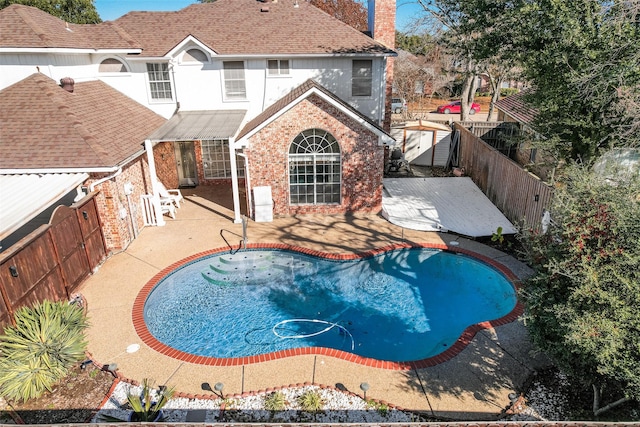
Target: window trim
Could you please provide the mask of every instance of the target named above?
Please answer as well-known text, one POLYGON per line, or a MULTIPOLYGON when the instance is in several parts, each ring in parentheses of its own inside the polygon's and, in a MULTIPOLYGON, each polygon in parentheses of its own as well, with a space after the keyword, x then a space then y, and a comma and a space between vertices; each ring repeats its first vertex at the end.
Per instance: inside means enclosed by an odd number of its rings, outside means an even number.
POLYGON ((267 76, 269 78, 286 78, 291 77, 291 61, 288 59, 267 59, 267 66, 266 64, 267 76), (282 72, 282 61, 287 63, 286 73, 282 72), (277 68, 272 68, 268 65, 273 61, 277 62, 277 68), (277 71, 272 74, 272 70, 277 71))
MULTIPOLYGON (((246 64, 244 60, 230 60, 228 61, 222 61, 222 71, 221 75, 222 79, 222 97, 223 101, 231 102, 242 101, 248 101, 247 94, 246 64), (225 64, 229 64, 232 63, 242 63, 242 80, 244 88, 244 96, 229 96, 227 89, 227 82, 228 80, 226 74, 225 64)), ((231 79, 228 81, 240 81, 240 79, 231 79)))
MULTIPOLYGON (((150 103, 169 103, 174 102, 174 89, 169 68, 169 64, 166 62, 146 62, 146 69, 147 89, 150 103), (159 83, 168 83, 171 97, 169 98, 154 98, 153 93, 152 84, 157 84, 159 83), (157 66, 166 66, 166 70, 160 70, 159 72, 163 73, 166 72, 168 79, 166 80, 151 80, 151 77, 149 67, 150 65, 157 66)), ((156 73, 159 71, 154 69, 153 72, 156 73)))
POLYGON ((373 59, 353 59, 351 63, 352 67, 351 74, 351 98, 373 98, 373 59), (369 70, 368 75, 364 75, 362 76, 356 75, 356 69, 361 70, 363 67, 356 67, 356 62, 368 62, 369 66, 368 68, 369 70), (366 89, 368 89, 368 94, 354 94, 356 87, 356 82, 360 82, 367 85, 366 89))
MULTIPOLYGON (((232 178, 229 154, 229 138, 218 138, 212 139, 202 140, 200 144, 201 157, 202 161, 202 169, 204 180, 227 180, 232 178), (216 161, 216 164, 222 164, 224 169, 222 176, 210 176, 206 173, 213 168, 206 168, 205 163, 209 162, 213 163, 210 153, 205 154, 205 145, 209 148, 211 147, 207 143, 215 143, 217 142, 221 144, 221 152, 223 156, 222 163, 216 161), (229 169, 227 171, 227 165, 229 165, 229 169)), ((238 178, 245 178, 244 161, 240 161, 236 161, 236 166, 238 178)), ((241 157, 236 154, 236 160, 237 160, 241 157)), ((216 171, 220 172, 220 168, 215 168, 216 171)))
POLYGON ((130 67, 128 65, 124 60, 118 57, 110 56, 111 57, 106 57, 101 60, 98 64, 98 74, 103 76, 106 75, 115 75, 113 76, 121 75, 127 73, 131 73, 130 67), (100 71, 100 67, 104 62, 109 60, 118 62, 124 67, 124 71, 100 71))
MULTIPOLYGON (((297 207, 302 206, 340 206, 342 202, 343 179, 342 172, 342 150, 338 141, 330 132, 317 128, 309 128, 299 133, 294 139, 289 146, 287 158, 289 205, 297 207), (312 162, 313 174, 313 182, 293 182, 292 167, 306 167, 305 162, 312 162), (292 188, 296 186, 302 187, 311 184, 313 185, 313 202, 298 203, 293 203, 293 195, 292 188), (338 184, 338 189, 337 193, 331 192, 327 193, 318 191, 319 185, 328 184, 338 184), (330 196, 337 194, 338 200, 333 202, 318 202, 318 196, 330 196), (317 176, 337 175, 338 177, 338 182, 330 182, 318 180, 317 176), (337 172, 318 173, 318 168, 324 165, 332 167, 337 167, 337 172), (301 141, 307 144, 307 150, 303 152, 291 152, 297 145, 298 149, 301 145, 301 141), (325 141, 327 143, 326 148, 331 148, 331 152, 322 148, 325 141), (309 145, 306 140, 313 140, 309 145), (331 141, 326 137, 331 137, 331 141), (320 142, 316 141, 319 137, 320 142), (326 163, 322 163, 323 159, 326 163)), ((301 176, 306 174, 302 173, 295 176, 301 176)))

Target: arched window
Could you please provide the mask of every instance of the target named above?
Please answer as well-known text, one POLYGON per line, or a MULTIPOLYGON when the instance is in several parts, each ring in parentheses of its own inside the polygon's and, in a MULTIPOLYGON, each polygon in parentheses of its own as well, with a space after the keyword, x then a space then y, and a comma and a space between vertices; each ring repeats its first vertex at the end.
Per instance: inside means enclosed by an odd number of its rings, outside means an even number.
POLYGON ((203 63, 208 61, 207 55, 202 51, 198 49, 188 49, 183 56, 183 62, 199 62, 203 63))
POLYGON ((329 132, 319 129, 308 129, 296 136, 290 146, 288 159, 289 163, 290 203, 296 205, 339 204, 341 197, 341 162, 340 147, 337 141, 329 132))
POLYGON ((102 61, 99 66, 99 73, 114 73, 127 72, 127 68, 122 62, 117 59, 113 58, 109 58, 102 61))

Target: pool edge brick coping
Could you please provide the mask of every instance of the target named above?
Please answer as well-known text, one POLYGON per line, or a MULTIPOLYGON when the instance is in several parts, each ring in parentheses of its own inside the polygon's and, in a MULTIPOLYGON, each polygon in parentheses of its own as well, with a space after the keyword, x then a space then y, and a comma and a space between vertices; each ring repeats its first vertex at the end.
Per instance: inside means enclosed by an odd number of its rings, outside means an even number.
MULTIPOLYGON (((176 269, 205 257, 223 252, 236 251, 242 249, 239 245, 213 249, 194 254, 174 263, 158 272, 142 288, 136 297, 132 310, 132 319, 135 330, 140 339, 152 349, 164 355, 184 362, 202 365, 226 367, 245 365, 269 361, 306 354, 331 357, 370 367, 391 370, 401 370, 405 371, 433 366, 450 360, 462 351, 480 331, 513 322, 523 313, 524 307, 518 300, 513 310, 504 316, 467 327, 453 345, 437 355, 420 360, 401 362, 387 361, 364 357, 339 350, 321 347, 306 347, 299 352, 295 349, 272 352, 250 357, 242 357, 222 358, 196 355, 173 348, 157 340, 148 330, 144 321, 144 305, 149 294, 159 282, 176 269)), ((416 244, 402 243, 392 244, 364 252, 349 254, 333 254, 281 243, 259 243, 257 244, 248 244, 245 249, 273 249, 294 251, 313 256, 333 260, 352 260, 374 256, 391 250, 424 248, 442 250, 470 256, 492 267, 502 273, 518 292, 521 280, 509 268, 489 257, 470 250, 451 245, 426 243, 416 244)))

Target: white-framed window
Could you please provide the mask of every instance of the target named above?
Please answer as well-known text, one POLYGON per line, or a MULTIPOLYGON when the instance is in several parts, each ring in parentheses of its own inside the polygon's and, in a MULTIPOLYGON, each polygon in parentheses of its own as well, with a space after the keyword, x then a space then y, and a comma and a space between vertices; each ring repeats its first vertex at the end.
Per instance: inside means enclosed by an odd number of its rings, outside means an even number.
MULTIPOLYGON (((204 176, 207 179, 220 179, 231 178, 231 166, 229 150, 229 143, 228 139, 215 139, 213 140, 202 140, 201 145, 204 176)), ((236 155, 237 172, 239 177, 244 177, 244 160, 236 155)))
POLYGON ((183 56, 182 61, 188 63, 205 63, 209 61, 206 53, 199 49, 193 48, 186 51, 183 56))
POLYGON ((152 100, 172 100, 172 92, 169 69, 167 63, 147 63, 147 68, 149 83, 150 93, 152 100))
POLYGON ((99 73, 123 73, 128 71, 124 63, 118 59, 114 58, 107 58, 100 63, 99 68, 99 73))
POLYGON ((372 85, 373 81, 372 70, 372 60, 352 60, 352 97, 368 97, 372 96, 372 85))
POLYGON ((308 129, 296 136, 290 146, 288 158, 289 168, 290 204, 296 205, 341 204, 341 157, 339 143, 330 133, 321 129, 308 129))
POLYGON ((246 89, 245 78, 244 61, 223 61, 225 99, 232 100, 242 100, 246 99, 246 89))
POLYGON ((267 60, 268 76, 289 76, 290 72, 289 60, 267 60))

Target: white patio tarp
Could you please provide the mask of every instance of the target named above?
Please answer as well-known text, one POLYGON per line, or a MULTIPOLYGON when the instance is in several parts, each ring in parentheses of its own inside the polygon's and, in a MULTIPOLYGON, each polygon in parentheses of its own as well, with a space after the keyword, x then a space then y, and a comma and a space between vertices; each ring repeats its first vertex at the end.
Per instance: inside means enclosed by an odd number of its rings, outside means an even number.
POLYGON ((405 228, 423 231, 449 231, 466 236, 473 237, 490 236, 502 227, 502 234, 514 234, 517 230, 500 211, 482 192, 469 177, 452 177, 448 178, 388 178, 383 180, 384 188, 382 206, 382 215, 392 223, 405 228))

